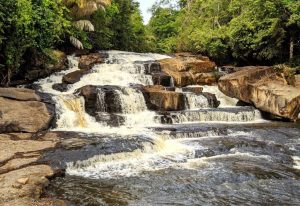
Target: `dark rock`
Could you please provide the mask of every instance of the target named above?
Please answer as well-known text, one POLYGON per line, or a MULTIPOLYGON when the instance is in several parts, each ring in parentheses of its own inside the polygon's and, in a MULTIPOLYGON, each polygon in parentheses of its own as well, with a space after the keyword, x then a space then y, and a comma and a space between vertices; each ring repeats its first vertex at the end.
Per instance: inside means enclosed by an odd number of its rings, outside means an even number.
POLYGON ((152 76, 153 81, 154 85, 161 85, 166 87, 173 86, 172 83, 172 77, 163 72, 156 72, 158 73, 153 73, 152 76))
POLYGON ((213 108, 218 108, 220 104, 220 101, 218 101, 215 94, 209 93, 208 92, 205 92, 201 94, 203 95, 208 99, 209 105, 213 108))
POLYGON ((55 83, 57 84, 53 84, 52 87, 53 89, 61 92, 66 92, 68 89, 68 84, 62 83, 55 83))
POLYGON ((39 79, 44 78, 56 72, 63 71, 61 70, 66 70, 68 67, 68 62, 67 55, 61 51, 55 50, 52 53, 56 60, 54 60, 50 61, 40 57, 41 56, 29 54, 31 55, 30 56, 31 61, 27 63, 20 68, 20 72, 17 75, 13 76, 11 84, 13 86, 23 84, 29 84, 39 79))

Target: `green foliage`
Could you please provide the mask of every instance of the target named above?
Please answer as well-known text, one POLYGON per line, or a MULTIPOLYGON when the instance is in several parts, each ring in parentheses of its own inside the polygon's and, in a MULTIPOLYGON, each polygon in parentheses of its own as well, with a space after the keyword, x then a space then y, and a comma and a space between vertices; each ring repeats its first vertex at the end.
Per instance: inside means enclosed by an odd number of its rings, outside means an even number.
POLYGON ((155 51, 160 52, 166 53, 176 51, 176 41, 175 37, 178 34, 177 29, 178 28, 176 20, 179 12, 177 10, 170 8, 165 8, 157 7, 153 12, 153 16, 150 21, 149 26, 150 31, 154 34, 155 38, 154 40, 156 45, 155 51))
POLYGON ((91 35, 91 41, 96 49, 112 49, 132 51, 140 51, 140 52, 148 50, 148 38, 146 29, 143 24, 143 20, 140 13, 139 8, 139 4, 132 0, 113 0, 111 6, 107 7, 106 11, 100 11, 95 13, 92 17, 92 22, 95 26, 95 31, 91 35))
POLYGON ((291 56, 295 56, 300 54, 300 1, 296 0, 246 0, 242 1, 238 0, 178 0, 178 7, 172 6, 168 8, 162 7, 169 0, 160 0, 152 10, 153 16, 149 26, 155 37, 157 47, 157 51, 175 51, 173 50, 198 52, 208 55, 217 61, 224 62, 233 60, 245 63, 269 63, 284 62, 291 56), (173 18, 168 18, 167 11, 173 11, 177 13, 173 18), (160 49, 165 46, 168 49, 160 49), (170 41, 172 46, 170 50, 170 41))
POLYGON ((16 73, 18 69, 24 60, 23 57, 26 52, 33 49, 38 52, 47 54, 48 49, 52 47, 57 43, 60 42, 63 35, 70 26, 70 22, 65 17, 66 8, 62 5, 60 0, 34 0, 30 1, 26 0, 8 0, 0 2, 0 16, 1 20, 0 31, 0 54, 1 52, 0 60, 0 64, 2 64, 6 67, 0 71, 3 76, 2 83, 4 82, 9 83, 11 76, 16 73))

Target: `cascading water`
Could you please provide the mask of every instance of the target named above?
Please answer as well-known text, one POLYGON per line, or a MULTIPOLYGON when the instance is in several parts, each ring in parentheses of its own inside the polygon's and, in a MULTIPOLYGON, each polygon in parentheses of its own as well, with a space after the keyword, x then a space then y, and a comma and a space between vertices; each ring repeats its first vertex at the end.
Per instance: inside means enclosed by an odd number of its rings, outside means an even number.
MULTIPOLYGON (((108 58, 104 64, 95 65, 89 73, 85 75, 76 83, 68 86, 66 92, 60 92, 52 88, 54 84, 61 83, 63 75, 78 70, 78 58, 69 56, 70 70, 60 72, 38 82, 41 91, 51 94, 56 105, 57 113, 56 130, 65 131, 75 131, 91 135, 98 133, 110 137, 111 144, 98 146, 106 153, 98 153, 78 161, 71 161, 66 164, 67 179, 71 179, 70 187, 66 184, 57 182, 59 194, 78 205, 105 205, 110 202, 117 204, 116 199, 126 199, 126 205, 202 205, 237 204, 240 199, 250 194, 256 194, 260 184, 279 186, 278 177, 283 179, 283 174, 291 178, 300 178, 294 170, 299 168, 300 148, 288 147, 292 144, 299 144, 299 138, 291 138, 297 135, 297 130, 282 131, 276 127, 269 129, 261 129, 258 123, 269 125, 268 121, 261 123, 260 113, 252 107, 236 107, 237 100, 228 97, 221 93, 216 86, 203 86, 203 91, 215 94, 221 105, 217 109, 202 92, 193 92, 197 86, 189 86, 185 88, 175 88, 176 92, 183 93, 185 110, 181 111, 149 111, 147 99, 140 89, 141 85, 154 85, 152 73, 159 72, 156 60, 170 57, 162 55, 129 53, 131 52, 108 51, 108 58), (95 96, 92 104, 77 92, 86 85, 94 86, 95 96), (104 191, 98 191, 105 182, 110 185, 103 190, 115 199, 102 200, 98 195, 104 191), (107 188, 118 188, 125 187, 125 194, 132 193, 134 197, 118 197, 123 191, 107 191, 107 188), (231 202, 219 194, 228 190, 232 192, 227 195, 234 197, 236 201, 231 202), (73 192, 77 188, 81 188, 76 194, 83 194, 84 198, 76 198, 73 192), (114 152, 114 145, 120 145, 124 152, 114 152), (125 146, 124 141, 132 142, 133 138, 136 144, 125 146), (238 184, 247 192, 238 192, 238 184), (262 181, 274 176, 271 182, 262 181), (90 183, 87 179, 94 179, 90 183), (76 188, 71 181, 75 181, 76 188), (61 190, 66 193, 60 194, 61 190), (76 178, 80 178, 77 183, 76 178)), ((275 188, 265 196, 278 200, 274 195, 275 188)), ((294 184, 293 188, 300 188, 300 184, 294 184)), ((289 179, 283 183, 290 184, 289 179)), ((281 198, 279 202, 287 203, 281 198)), ((171 80, 169 87, 173 87, 171 80)), ((281 193, 280 198, 285 196, 281 193)))

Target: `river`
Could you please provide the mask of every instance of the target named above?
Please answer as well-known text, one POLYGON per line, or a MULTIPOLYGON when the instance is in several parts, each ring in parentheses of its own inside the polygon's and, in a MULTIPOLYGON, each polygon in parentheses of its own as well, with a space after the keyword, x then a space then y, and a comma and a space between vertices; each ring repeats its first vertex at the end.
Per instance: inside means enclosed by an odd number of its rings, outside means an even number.
MULTIPOLYGON (((222 94, 216 86, 204 86, 204 91, 215 94, 220 103, 219 108, 212 108, 206 98, 182 88, 174 88, 178 92, 183 93, 185 97, 185 110, 170 112, 166 114, 149 110, 143 94, 135 85, 154 85, 149 67, 145 67, 145 61, 148 65, 160 59, 169 58, 168 56, 156 54, 142 54, 108 50, 106 63, 94 66, 91 72, 81 78, 79 82, 69 86, 66 92, 60 92, 53 89, 53 85, 62 82, 63 75, 78 70, 78 58, 69 56, 70 66, 69 70, 57 73, 35 83, 41 92, 50 94, 56 105, 57 114, 55 131, 70 131, 79 133, 87 138, 101 135, 103 137, 99 143, 90 147, 86 153, 93 153, 86 158, 75 161, 66 161, 66 176, 54 178, 46 191, 45 196, 65 199, 72 205, 227 205, 300 205, 300 125, 296 123, 272 122, 263 119, 259 111, 252 107, 236 107, 237 101, 222 94), (85 111, 85 99, 77 94, 78 89, 87 85, 97 85, 96 118, 85 111)), ((171 80, 169 87, 174 86, 171 80)), ((188 87, 199 87, 192 85, 188 87)))

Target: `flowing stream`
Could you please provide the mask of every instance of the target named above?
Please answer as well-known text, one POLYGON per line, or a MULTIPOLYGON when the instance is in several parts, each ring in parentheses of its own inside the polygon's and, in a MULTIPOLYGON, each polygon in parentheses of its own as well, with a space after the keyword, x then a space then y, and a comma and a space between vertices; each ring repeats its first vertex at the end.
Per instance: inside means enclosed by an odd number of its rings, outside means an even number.
MULTIPOLYGON (((149 110, 143 92, 135 85, 154 85, 151 67, 159 59, 169 58, 168 56, 155 54, 143 54, 115 51, 108 51, 106 63, 94 66, 89 74, 82 77, 79 82, 69 86, 65 92, 54 90, 52 85, 62 83, 62 76, 78 69, 78 58, 69 56, 70 70, 57 73, 36 83, 40 91, 50 94, 56 105, 57 114, 55 131, 74 131, 88 137, 99 135, 105 136, 102 143, 92 146, 96 148, 101 147, 99 152, 76 161, 66 161, 66 176, 53 180, 47 190, 47 195, 68 200, 73 205, 300 205, 300 124, 272 122, 263 120, 259 111, 252 107, 238 107, 236 99, 229 98, 220 92, 216 86, 204 86, 204 92, 215 94, 220 103, 219 108, 213 108, 205 96, 191 92, 191 88, 200 86, 192 85, 186 88, 174 88, 178 92, 184 94, 185 111, 171 111, 164 114, 149 110), (96 97, 93 114, 87 112, 85 99, 76 92, 86 85, 96 86, 96 97)), ((173 87, 173 79, 168 86, 173 87)))

